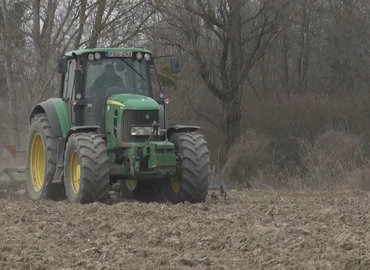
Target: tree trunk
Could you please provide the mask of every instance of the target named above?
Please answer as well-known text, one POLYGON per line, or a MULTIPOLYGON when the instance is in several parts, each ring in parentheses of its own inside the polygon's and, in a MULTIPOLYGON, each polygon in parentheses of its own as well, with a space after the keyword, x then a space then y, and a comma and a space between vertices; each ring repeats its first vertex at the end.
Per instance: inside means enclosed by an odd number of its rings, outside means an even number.
POLYGON ((284 92, 285 91, 288 95, 290 94, 289 79, 289 53, 290 49, 289 42, 289 37, 286 35, 284 35, 282 41, 282 62, 284 67, 283 72, 284 72, 282 77, 281 80, 281 84, 284 92))
POLYGON ((308 5, 307 0, 306 0, 302 9, 301 20, 301 31, 300 36, 301 34, 300 43, 301 41, 300 48, 300 54, 298 66, 298 85, 299 89, 298 89, 300 93, 304 92, 306 90, 307 82, 307 77, 309 58, 309 37, 310 33, 308 29, 309 27, 310 15, 310 11, 308 5))
POLYGON ((240 136, 241 132, 241 125, 240 125, 242 113, 241 115, 241 100, 238 98, 234 98, 231 102, 225 105, 223 105, 226 113, 226 126, 227 144, 227 148, 229 148, 237 141, 240 136))
POLYGON ((11 33, 11 25, 9 19, 9 15, 5 0, 2 0, 2 12, 4 24, 4 28, 1 34, 1 39, 3 43, 4 55, 4 67, 7 86, 8 94, 8 106, 10 122, 9 128, 10 130, 10 143, 14 145, 18 148, 21 146, 20 142, 19 121, 17 111, 17 99, 16 90, 14 86, 14 75, 12 69, 12 64, 11 39, 9 34, 11 33))
POLYGON ((229 0, 230 10, 229 22, 230 44, 231 66, 230 71, 230 89, 226 89, 225 95, 225 99, 223 102, 226 114, 226 123, 227 145, 229 147, 233 145, 240 136, 240 132, 241 108, 240 109, 241 102, 241 98, 243 87, 244 78, 242 74, 244 65, 242 55, 243 57, 242 32, 242 19, 240 9, 242 4, 242 0, 229 0))
POLYGON ((83 35, 84 25, 86 21, 86 12, 87 0, 80 0, 81 4, 80 10, 79 27, 78 32, 74 41, 74 49, 78 49, 80 46, 82 35, 83 35))
POLYGON ((47 51, 51 50, 50 49, 51 41, 52 31, 54 27, 54 18, 57 5, 57 1, 53 0, 48 0, 48 3, 45 16, 45 20, 43 26, 43 28, 41 34, 42 42, 44 46, 42 47, 47 51))
POLYGON ((93 29, 91 35, 89 43, 89 48, 94 48, 97 46, 97 42, 103 29, 102 24, 102 20, 106 4, 106 0, 100 0, 98 6, 97 12, 93 29))
POLYGON ((33 31, 32 29, 33 38, 36 54, 38 57, 40 54, 40 43, 39 45, 40 39, 40 0, 34 0, 33 3, 33 31))

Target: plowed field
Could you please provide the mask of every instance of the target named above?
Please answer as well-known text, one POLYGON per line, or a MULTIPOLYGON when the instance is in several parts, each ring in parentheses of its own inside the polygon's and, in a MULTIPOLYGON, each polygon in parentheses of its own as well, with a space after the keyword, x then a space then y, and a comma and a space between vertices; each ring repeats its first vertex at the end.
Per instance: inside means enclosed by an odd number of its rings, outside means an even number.
POLYGON ((0 200, 0 269, 178 269, 370 269, 370 199, 368 193, 308 193, 265 191, 251 191, 239 192, 233 191, 228 193, 226 201, 210 197, 206 203, 197 205, 183 204, 176 205, 152 203, 126 202, 109 205, 96 204, 80 205, 63 202, 45 202, 39 203, 6 199, 0 200))

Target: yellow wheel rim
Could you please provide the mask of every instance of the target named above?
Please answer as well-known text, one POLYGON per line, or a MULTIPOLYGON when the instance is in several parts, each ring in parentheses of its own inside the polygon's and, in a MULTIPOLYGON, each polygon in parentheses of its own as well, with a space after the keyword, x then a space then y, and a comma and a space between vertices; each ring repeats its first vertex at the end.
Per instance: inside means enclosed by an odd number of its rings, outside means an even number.
POLYGON ((45 155, 43 139, 39 133, 36 133, 33 139, 31 148, 30 161, 30 169, 33 187, 36 192, 40 192, 42 188, 44 183, 45 173, 45 155))
POLYGON ((78 193, 80 189, 80 182, 81 184, 80 175, 81 177, 80 163, 78 155, 76 151, 74 151, 71 158, 70 165, 70 177, 71 185, 72 189, 75 194, 79 194, 78 193))
POLYGON ((128 190, 130 191, 134 191, 136 189, 137 185, 137 180, 125 180, 125 184, 128 190))
POLYGON ((171 177, 170 181, 172 190, 174 193, 178 193, 180 192, 181 182, 177 177, 171 177))

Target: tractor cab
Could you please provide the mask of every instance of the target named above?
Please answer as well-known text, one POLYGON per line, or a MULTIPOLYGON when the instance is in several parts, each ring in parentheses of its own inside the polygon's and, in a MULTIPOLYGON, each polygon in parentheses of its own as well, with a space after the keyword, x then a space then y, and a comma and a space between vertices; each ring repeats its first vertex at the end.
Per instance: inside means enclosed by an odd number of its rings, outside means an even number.
POLYGON ((139 95, 147 97, 152 97, 152 93, 149 72, 149 66, 150 56, 146 53, 148 60, 136 59, 138 55, 143 55, 137 52, 136 56, 129 58, 103 58, 99 61, 88 61, 86 65, 86 70, 85 83, 82 90, 86 92, 87 105, 85 109, 85 124, 90 125, 97 125, 102 126, 104 108, 107 101, 110 96, 120 94, 126 94, 139 95))
POLYGON ((62 83, 60 95, 70 105, 70 114, 71 122, 78 126, 94 125, 100 127, 100 131, 104 133, 106 107, 109 103, 119 104, 121 101, 109 98, 113 95, 122 95, 136 99, 140 96, 145 100, 153 97, 149 67, 151 63, 151 56, 150 52, 140 49, 128 49, 111 48, 107 49, 92 49, 80 50, 69 52, 59 60, 59 72, 62 73, 62 83))

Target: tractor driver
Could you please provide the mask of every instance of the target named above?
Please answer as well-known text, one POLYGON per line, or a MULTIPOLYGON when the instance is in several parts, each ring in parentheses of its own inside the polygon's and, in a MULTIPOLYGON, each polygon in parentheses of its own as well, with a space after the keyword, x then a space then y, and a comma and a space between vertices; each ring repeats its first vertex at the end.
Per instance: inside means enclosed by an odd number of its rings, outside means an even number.
POLYGON ((103 89, 105 90, 109 87, 115 86, 118 87, 122 88, 122 92, 124 92, 124 84, 122 78, 116 74, 114 66, 111 64, 107 64, 105 68, 105 69, 104 73, 99 76, 95 81, 91 87, 91 92, 93 97, 96 96, 102 96, 102 92, 104 93, 103 89))

